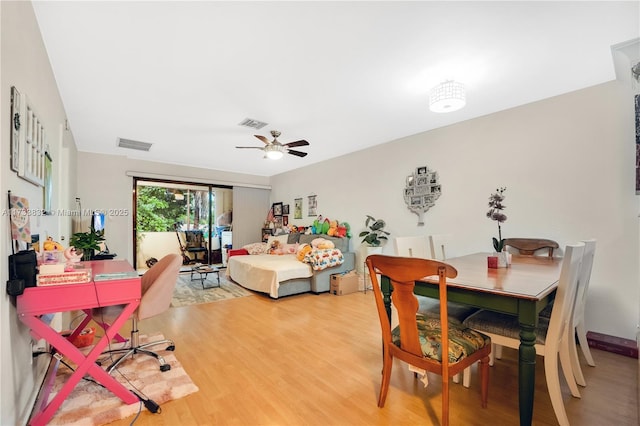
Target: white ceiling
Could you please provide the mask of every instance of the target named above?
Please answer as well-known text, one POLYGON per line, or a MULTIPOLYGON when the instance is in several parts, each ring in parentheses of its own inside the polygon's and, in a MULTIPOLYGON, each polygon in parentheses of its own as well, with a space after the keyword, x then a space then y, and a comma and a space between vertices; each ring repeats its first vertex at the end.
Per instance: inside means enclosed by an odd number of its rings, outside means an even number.
POLYGON ((548 2, 417 1, 293 2, 145 1, 141 2, 33 1, 34 7, 78 150, 220 170, 269 176, 417 133, 616 79, 610 46, 640 36, 639 2, 548 2), (439 114, 428 111, 428 89, 447 79, 459 80, 467 87, 467 106, 458 112, 439 114), (238 150, 234 146, 264 146, 253 134, 269 135, 271 128, 282 131, 281 143, 306 138, 312 145, 296 149, 310 153, 305 159, 288 155, 280 161, 264 160, 261 150, 238 150), (140 152, 116 147, 118 137, 153 143, 150 152, 140 152), (269 123, 260 131, 238 126, 245 117, 269 123))

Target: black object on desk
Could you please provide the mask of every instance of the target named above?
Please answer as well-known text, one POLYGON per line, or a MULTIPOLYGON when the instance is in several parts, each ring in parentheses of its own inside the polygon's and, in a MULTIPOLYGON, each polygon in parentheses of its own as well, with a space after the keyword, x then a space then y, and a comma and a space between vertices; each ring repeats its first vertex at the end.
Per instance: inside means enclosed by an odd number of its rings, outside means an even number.
POLYGON ((118 255, 115 253, 95 253, 91 258, 91 260, 109 260, 113 259, 118 255))

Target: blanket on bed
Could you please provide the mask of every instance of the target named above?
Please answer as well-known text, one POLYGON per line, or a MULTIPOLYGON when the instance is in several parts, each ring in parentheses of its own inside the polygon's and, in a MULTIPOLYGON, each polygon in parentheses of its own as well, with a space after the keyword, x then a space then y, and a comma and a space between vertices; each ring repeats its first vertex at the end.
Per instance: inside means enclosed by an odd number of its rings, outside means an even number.
POLYGON ((323 270, 327 268, 340 265, 345 261, 342 252, 338 249, 315 249, 306 254, 303 259, 302 262, 309 264, 314 271, 323 270))

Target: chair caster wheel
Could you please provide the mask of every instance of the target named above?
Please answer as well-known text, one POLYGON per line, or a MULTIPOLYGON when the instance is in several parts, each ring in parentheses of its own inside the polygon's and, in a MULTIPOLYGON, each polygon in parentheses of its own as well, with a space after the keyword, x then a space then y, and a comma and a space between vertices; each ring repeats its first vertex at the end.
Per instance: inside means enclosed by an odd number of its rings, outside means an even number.
POLYGON ((171 345, 167 347, 166 350, 171 351, 175 351, 175 345, 171 345))
POLYGON ((168 371, 172 368, 171 367, 169 364, 165 364, 160 366, 160 371, 163 372, 168 371))

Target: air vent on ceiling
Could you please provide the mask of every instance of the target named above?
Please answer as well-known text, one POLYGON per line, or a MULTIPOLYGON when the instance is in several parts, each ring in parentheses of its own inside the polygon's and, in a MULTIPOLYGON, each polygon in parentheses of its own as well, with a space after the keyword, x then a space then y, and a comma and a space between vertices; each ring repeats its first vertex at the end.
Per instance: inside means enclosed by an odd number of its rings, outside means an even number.
POLYGON ((257 120, 246 118, 238 125, 242 126, 247 127, 255 129, 260 129, 266 126, 268 123, 261 122, 257 120))
POLYGON ((129 149, 144 151, 149 151, 152 145, 151 143, 142 142, 138 141, 121 138, 118 138, 118 147, 129 149))

